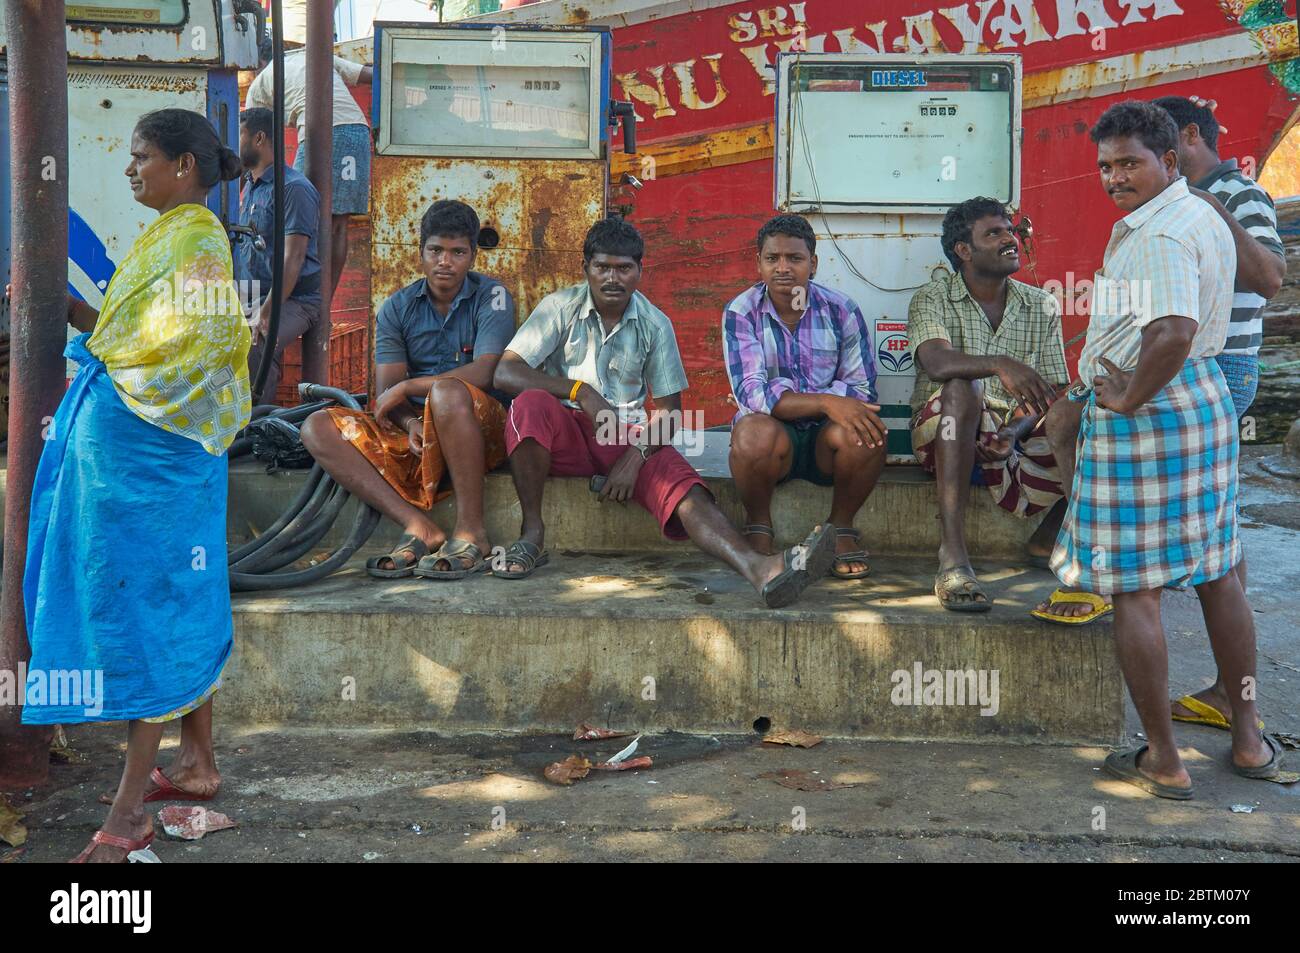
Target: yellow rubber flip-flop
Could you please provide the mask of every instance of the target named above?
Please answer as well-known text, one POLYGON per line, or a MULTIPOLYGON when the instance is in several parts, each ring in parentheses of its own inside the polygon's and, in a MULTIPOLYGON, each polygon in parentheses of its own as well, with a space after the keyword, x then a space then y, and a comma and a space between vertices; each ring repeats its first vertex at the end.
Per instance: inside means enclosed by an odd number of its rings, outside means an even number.
POLYGON ((1049 606, 1059 603, 1082 603, 1092 606, 1092 611, 1082 616, 1068 617, 1061 617, 1036 608, 1030 611, 1032 616, 1049 623, 1074 626, 1089 624, 1113 612, 1113 605, 1094 593, 1080 592, 1069 592, 1058 588, 1049 596, 1049 606))
MULTIPOLYGON (((1195 712, 1195 716, 1180 715, 1171 713, 1171 718, 1176 721, 1207 726, 1225 730, 1231 730, 1231 723, 1223 714, 1213 707, 1188 694, 1181 697, 1175 703, 1195 712)), ((1264 730, 1264 723, 1261 719, 1258 723, 1260 730, 1264 730)))

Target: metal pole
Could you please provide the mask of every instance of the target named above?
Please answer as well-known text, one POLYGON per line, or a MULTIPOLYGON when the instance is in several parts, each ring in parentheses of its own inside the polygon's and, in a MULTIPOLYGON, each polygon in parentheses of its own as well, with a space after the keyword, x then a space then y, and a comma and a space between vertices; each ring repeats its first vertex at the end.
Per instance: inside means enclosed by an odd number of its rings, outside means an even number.
POLYGON ((331 314, 332 292, 332 169, 334 68, 333 63, 333 5, 331 0, 308 0, 306 28, 306 79, 308 92, 305 112, 307 145, 306 174, 318 191, 321 203, 318 236, 318 254, 321 270, 321 321, 303 336, 303 381, 329 384, 329 345, 332 322, 331 314))
MULTIPOLYGON (((10 107, 12 226, 10 387, 8 465, 5 499, 3 584, 0 593, 0 676, 14 680, 30 658, 22 591, 32 484, 43 445, 42 434, 51 421, 64 389, 65 364, 62 357, 67 329, 68 175, 67 55, 64 0, 5 0, 10 107)), ((20 704, 0 705, 0 791, 42 785, 48 778, 49 728, 23 728, 20 704)), ((17 701, 21 703, 24 687, 16 685, 17 701)))

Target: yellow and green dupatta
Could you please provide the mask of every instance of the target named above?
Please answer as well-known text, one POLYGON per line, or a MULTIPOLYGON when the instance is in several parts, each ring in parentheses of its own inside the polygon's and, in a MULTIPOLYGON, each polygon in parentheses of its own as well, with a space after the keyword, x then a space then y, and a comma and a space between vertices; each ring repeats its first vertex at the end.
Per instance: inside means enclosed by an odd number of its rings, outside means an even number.
POLYGON ((251 416, 251 394, 246 363, 251 339, 234 282, 229 244, 219 219, 203 205, 185 204, 162 215, 135 241, 109 283, 95 329, 86 348, 103 362, 125 405, 144 421, 199 442, 210 454, 221 456, 251 416))

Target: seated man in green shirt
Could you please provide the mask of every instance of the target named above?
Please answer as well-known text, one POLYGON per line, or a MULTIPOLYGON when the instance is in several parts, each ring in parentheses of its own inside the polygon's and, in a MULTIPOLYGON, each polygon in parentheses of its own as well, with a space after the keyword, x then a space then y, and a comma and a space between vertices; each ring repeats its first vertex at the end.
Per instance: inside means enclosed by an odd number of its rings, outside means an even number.
POLYGON ((988 486, 997 505, 1022 518, 1048 511, 1027 546, 1031 562, 1045 568, 1065 511, 1061 475, 1045 432, 1045 414, 1068 379, 1060 327, 1060 310, 1049 294, 1009 277, 1020 268, 1019 245, 1005 205, 991 198, 972 198, 950 209, 944 219, 942 245, 955 273, 934 279, 915 294, 909 308, 909 339, 917 367, 911 432, 914 452, 923 468, 937 477, 941 541, 935 593, 942 606, 953 611, 984 612, 993 606, 971 568, 964 532, 964 517, 970 484, 988 486))

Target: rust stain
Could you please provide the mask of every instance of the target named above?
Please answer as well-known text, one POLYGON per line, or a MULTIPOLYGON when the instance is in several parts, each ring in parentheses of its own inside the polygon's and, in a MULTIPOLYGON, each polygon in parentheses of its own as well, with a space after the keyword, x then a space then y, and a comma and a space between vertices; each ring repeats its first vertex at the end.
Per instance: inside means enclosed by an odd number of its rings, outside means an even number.
POLYGON ((483 226, 495 229, 501 238, 497 248, 480 250, 474 268, 501 280, 511 291, 517 303, 517 319, 522 321, 546 294, 580 280, 581 245, 587 230, 603 210, 606 168, 602 160, 469 159, 375 156, 372 174, 371 215, 372 230, 370 307, 373 314, 387 297, 419 276, 418 247, 419 219, 430 204, 437 199, 456 198, 473 206, 483 226))

